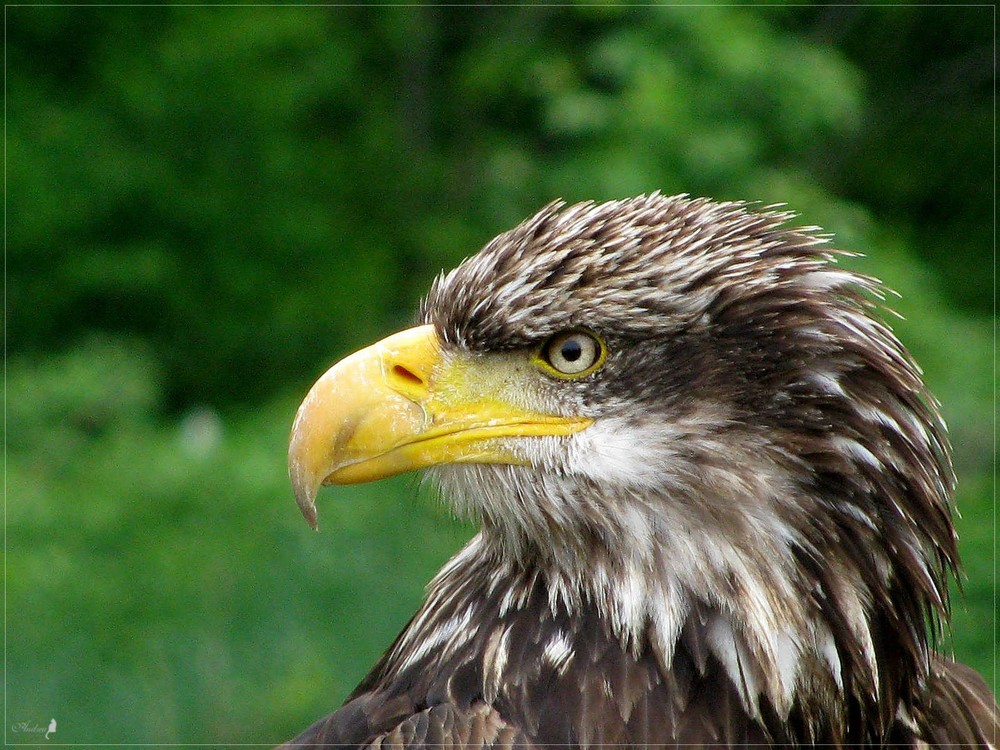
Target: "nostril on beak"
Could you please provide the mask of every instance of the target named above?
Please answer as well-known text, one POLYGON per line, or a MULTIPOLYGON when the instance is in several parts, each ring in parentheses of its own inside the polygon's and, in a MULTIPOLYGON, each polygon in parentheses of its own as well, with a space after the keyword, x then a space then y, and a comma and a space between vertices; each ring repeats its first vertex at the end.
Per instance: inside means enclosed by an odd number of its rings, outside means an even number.
POLYGON ((414 385, 424 385, 424 380, 409 369, 402 365, 397 364, 392 367, 392 374, 404 382, 414 385))

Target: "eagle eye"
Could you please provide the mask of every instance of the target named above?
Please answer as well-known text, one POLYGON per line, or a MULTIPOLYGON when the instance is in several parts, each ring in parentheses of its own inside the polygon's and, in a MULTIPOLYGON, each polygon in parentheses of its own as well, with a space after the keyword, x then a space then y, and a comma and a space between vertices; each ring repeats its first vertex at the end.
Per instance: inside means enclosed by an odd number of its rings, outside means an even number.
POLYGON ((537 359, 545 369, 558 376, 576 378, 585 376, 595 371, 604 363, 607 353, 604 343, 593 334, 583 331, 570 331, 557 334, 543 344, 538 354, 537 359))

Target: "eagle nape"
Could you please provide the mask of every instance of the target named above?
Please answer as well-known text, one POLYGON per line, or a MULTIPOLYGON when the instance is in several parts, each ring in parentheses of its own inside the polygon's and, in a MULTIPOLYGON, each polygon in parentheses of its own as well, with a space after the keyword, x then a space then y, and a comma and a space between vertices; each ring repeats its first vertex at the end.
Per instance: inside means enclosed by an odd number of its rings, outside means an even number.
POLYGON ((789 226, 791 215, 774 209, 656 194, 607 203, 551 204, 434 282, 420 309, 420 324, 345 358, 316 381, 294 419, 288 465, 296 498, 309 523, 316 525, 315 497, 321 485, 363 482, 426 468, 456 511, 476 519, 481 531, 435 576, 417 613, 342 707, 288 743, 287 747, 471 748, 641 746, 997 746, 998 706, 980 676, 933 650, 948 618, 948 578, 959 570, 952 514, 954 479, 944 425, 914 361, 877 314, 880 282, 841 268, 818 228, 789 226))

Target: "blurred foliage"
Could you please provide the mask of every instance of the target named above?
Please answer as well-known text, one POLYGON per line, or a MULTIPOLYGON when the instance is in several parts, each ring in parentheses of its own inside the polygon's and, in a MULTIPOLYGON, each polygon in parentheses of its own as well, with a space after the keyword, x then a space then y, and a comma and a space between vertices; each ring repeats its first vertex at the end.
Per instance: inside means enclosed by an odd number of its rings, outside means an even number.
POLYGON ((285 438, 298 397, 326 364, 350 349, 406 324, 430 279, 554 197, 606 199, 659 190, 786 204, 836 234, 838 245, 868 254, 854 264, 900 290, 898 331, 922 364, 950 423, 959 468, 962 548, 969 577, 956 604, 955 651, 995 684, 992 352, 992 18, 989 7, 350 7, 12 6, 7 9, 7 677, 9 722, 58 720, 60 742, 277 742, 337 705, 405 622, 430 575, 470 534, 417 491, 414 477, 339 491, 320 505, 323 535, 313 536, 297 516, 284 475, 285 438))

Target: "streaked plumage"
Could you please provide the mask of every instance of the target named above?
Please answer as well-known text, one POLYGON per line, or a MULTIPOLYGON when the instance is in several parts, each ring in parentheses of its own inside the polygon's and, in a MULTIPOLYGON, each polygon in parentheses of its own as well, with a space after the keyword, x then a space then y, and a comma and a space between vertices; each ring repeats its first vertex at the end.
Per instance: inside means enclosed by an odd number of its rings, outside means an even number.
POLYGON ((481 392, 556 417, 585 417, 590 425, 568 434, 503 439, 503 461, 434 464, 430 472, 457 510, 481 521, 482 531, 437 575, 413 620, 340 710, 310 728, 291 744, 414 747, 794 744, 905 746, 996 743, 997 707, 981 678, 931 648, 948 615, 947 576, 959 566, 950 505, 954 482, 943 424, 914 362, 873 309, 882 292, 877 281, 841 269, 816 228, 788 228, 789 214, 751 206, 655 195, 608 203, 552 204, 434 282, 420 315, 440 342, 442 360, 459 361, 474 393, 479 372, 492 372, 481 392), (606 348, 607 360, 586 376, 565 379, 531 366, 544 342, 565 331, 592 332, 606 348))

